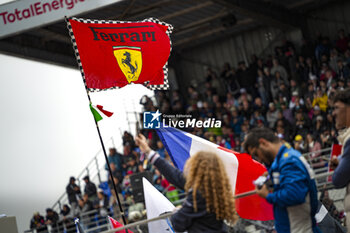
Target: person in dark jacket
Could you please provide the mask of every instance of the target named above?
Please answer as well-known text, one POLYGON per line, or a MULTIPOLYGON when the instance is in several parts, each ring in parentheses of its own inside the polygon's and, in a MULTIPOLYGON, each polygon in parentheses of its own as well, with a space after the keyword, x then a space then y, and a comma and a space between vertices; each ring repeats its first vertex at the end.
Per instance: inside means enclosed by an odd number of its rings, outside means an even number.
POLYGON ((73 216, 70 208, 66 203, 63 207, 63 208, 60 213, 60 220, 65 223, 67 224, 71 222, 72 222, 74 216, 73 216))
POLYGON ((85 176, 83 179, 86 184, 85 188, 84 189, 84 193, 88 195, 90 201, 94 201, 97 197, 97 189, 95 184, 94 183, 90 181, 89 176, 85 176))
POLYGON ((80 188, 79 186, 75 184, 75 179, 74 177, 70 177, 69 183, 66 188, 66 192, 68 197, 69 204, 71 205, 71 209, 74 216, 77 214, 78 204, 78 200, 81 199, 81 193, 80 188))
POLYGON ((32 219, 31 220, 30 225, 30 229, 36 229, 37 232, 43 232, 47 231, 47 227, 45 226, 45 222, 44 217, 39 214, 39 212, 35 212, 32 219))
POLYGON ((346 187, 346 194, 344 200, 344 209, 346 213, 346 224, 348 232, 350 232, 350 88, 337 92, 333 99, 334 107, 333 115, 335 116, 336 125, 339 135, 338 140, 343 146, 340 161, 337 157, 331 159, 331 167, 336 169, 335 170, 332 178, 332 182, 336 188, 342 188, 346 187))
POLYGON ((345 233, 347 232, 345 227, 342 226, 338 221, 333 218, 327 210, 325 206, 319 201, 318 204, 317 213, 315 217, 318 226, 321 231, 321 232, 326 233, 330 232, 335 233, 345 233))
POLYGON ((44 223, 49 224, 53 225, 56 224, 59 219, 59 217, 58 213, 50 208, 47 208, 46 211, 47 215, 46 216, 46 222, 44 223))
MULTIPOLYGON (((111 148, 110 147, 109 152, 108 160, 111 165, 111 163, 115 164, 117 170, 121 172, 122 170, 122 155, 120 153, 119 154, 115 148, 111 148)), ((108 167, 106 163, 105 168, 107 171, 108 169, 108 167)))
POLYGON ((58 225, 57 225, 59 218, 59 216, 57 212, 50 208, 47 208, 46 210, 47 216, 46 214, 46 219, 45 224, 47 225, 51 225, 52 229, 52 232, 57 232, 58 230, 58 225))
POLYGON ((63 208, 60 213, 60 222, 59 220, 60 225, 59 229, 64 229, 64 225, 66 226, 67 230, 67 232, 65 233, 74 233, 76 232, 75 227, 73 229, 72 225, 74 224, 73 217, 74 219, 73 213, 70 208, 66 203, 64 206, 63 204, 63 208))
POLYGON ((79 198, 80 198, 81 194, 80 188, 79 186, 75 184, 75 179, 74 177, 70 177, 69 183, 66 188, 66 192, 68 196, 68 199, 70 204, 75 203, 77 203, 79 198))
POLYGON ((223 219, 233 224, 237 221, 238 217, 235 210, 234 198, 223 163, 219 157, 214 153, 201 151, 190 157, 185 164, 184 173, 172 166, 158 154, 150 149, 144 136, 140 134, 136 139, 136 143, 140 146, 141 151, 147 155, 149 161, 154 164, 156 168, 160 171, 169 182, 181 189, 184 189, 187 193, 187 197, 181 208, 174 213, 170 218, 173 228, 176 232, 201 233, 227 232, 223 219))

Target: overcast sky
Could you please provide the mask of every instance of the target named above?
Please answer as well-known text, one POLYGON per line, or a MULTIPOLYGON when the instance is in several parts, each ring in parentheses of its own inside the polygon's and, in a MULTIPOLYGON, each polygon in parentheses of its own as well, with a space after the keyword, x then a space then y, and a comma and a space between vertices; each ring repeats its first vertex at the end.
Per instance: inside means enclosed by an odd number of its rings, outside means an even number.
MULTIPOLYGON (((44 215, 46 207, 51 207, 58 198, 65 190, 68 180, 71 175, 77 176, 101 148, 93 118, 89 108, 88 101, 80 73, 75 70, 0 54, 0 70, 1 74, 0 93, 0 104, 2 108, 0 116, 0 154, 1 158, 0 167, 0 214, 4 214, 17 217, 17 224, 21 233, 28 228, 33 212, 38 211, 44 215)), ((144 93, 150 96, 154 93, 139 85, 133 85, 117 90, 101 92, 92 94, 92 101, 94 105, 101 104, 107 110, 114 112, 113 116, 100 121, 100 127, 107 148, 112 146, 110 138, 114 135, 114 142, 117 146, 121 144, 120 130, 129 130, 126 118, 125 111, 140 110, 139 100, 144 93)), ((131 113, 130 120, 134 120, 131 113)))
MULTIPOLYGON (((19 233, 29 228, 29 223, 34 211, 38 211, 44 216, 46 207, 51 207, 61 194, 65 192, 65 188, 71 175, 76 177, 101 148, 99 140, 80 73, 77 69, 70 69, 0 54, 0 104, 2 108, 0 116, 0 154, 1 158, 0 167, 0 214, 16 216, 19 233)), ((141 109, 139 102, 141 96, 145 94, 152 96, 154 93, 139 85, 132 85, 122 89, 92 94, 92 101, 94 105, 101 104, 107 110, 114 112, 113 116, 100 121, 100 129, 107 149, 113 145, 110 138, 114 136, 114 143, 117 147, 121 145, 120 131, 129 130, 126 113, 141 109)), ((11 1, 9 0, 0 0, 0 5, 11 1)), ((104 162, 103 154, 99 154, 100 161, 104 162)), ((134 120, 133 114, 129 114, 129 120, 134 120)))

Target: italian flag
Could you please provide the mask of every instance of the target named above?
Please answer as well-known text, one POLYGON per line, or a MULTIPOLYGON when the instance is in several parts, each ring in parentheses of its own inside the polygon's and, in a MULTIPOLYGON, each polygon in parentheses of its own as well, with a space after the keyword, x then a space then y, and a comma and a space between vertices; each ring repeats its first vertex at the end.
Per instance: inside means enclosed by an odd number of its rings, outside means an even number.
POLYGON ((103 106, 99 105, 95 106, 95 105, 90 104, 90 109, 94 117, 97 122, 103 119, 103 116, 111 117, 113 114, 113 112, 110 112, 103 109, 103 106))

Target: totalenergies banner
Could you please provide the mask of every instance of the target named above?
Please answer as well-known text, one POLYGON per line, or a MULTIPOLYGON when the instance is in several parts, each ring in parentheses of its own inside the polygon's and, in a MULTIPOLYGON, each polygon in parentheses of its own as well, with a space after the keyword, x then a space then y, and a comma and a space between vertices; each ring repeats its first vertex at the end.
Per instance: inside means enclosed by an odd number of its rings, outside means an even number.
POLYGON ((131 83, 142 84, 153 90, 166 90, 169 86, 167 78, 167 63, 171 49, 170 34, 172 30, 172 26, 153 18, 137 22, 133 22, 102 20, 91 20, 87 19, 69 18, 67 22, 76 56, 79 66, 87 88, 91 91, 96 91, 114 88, 119 88, 131 83))
POLYGON ((5 4, 0 5, 0 38, 1 38, 33 28, 52 23, 56 21, 61 20, 66 16, 72 16, 112 4, 121 0, 19 0, 5 4))

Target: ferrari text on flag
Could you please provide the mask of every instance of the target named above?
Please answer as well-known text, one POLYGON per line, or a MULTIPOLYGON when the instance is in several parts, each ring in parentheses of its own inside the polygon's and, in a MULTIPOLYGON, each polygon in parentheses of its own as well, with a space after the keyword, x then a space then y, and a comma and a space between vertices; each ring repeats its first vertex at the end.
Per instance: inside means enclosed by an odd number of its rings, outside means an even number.
POLYGON ((136 22, 122 21, 82 19, 73 17, 66 20, 79 66, 87 87, 89 91, 96 91, 114 88, 119 88, 131 83, 142 84, 153 90, 164 90, 169 89, 167 63, 171 49, 170 34, 173 28, 171 25, 152 18, 136 22))

